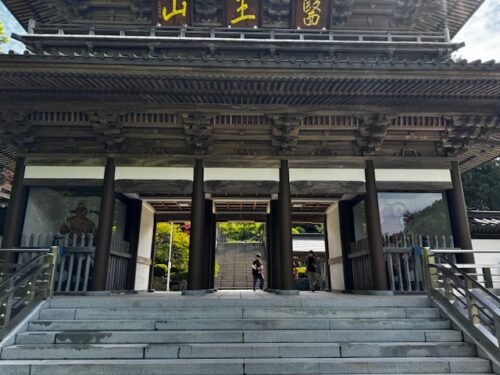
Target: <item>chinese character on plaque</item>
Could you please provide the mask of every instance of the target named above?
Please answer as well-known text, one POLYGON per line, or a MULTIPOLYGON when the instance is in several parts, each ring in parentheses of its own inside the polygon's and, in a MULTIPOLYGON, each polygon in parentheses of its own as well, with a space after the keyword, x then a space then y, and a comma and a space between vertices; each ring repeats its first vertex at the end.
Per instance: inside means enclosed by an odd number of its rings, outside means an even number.
POLYGON ((227 25, 233 27, 249 28, 258 27, 260 22, 260 0, 226 0, 226 17, 227 25))
POLYGON ((318 29, 326 28, 328 24, 329 6, 329 0, 295 0, 295 26, 305 29, 309 28, 318 29))
POLYGON ((157 7, 156 11, 157 19, 157 23, 163 26, 182 26, 190 24, 191 14, 191 0, 157 0, 157 7))

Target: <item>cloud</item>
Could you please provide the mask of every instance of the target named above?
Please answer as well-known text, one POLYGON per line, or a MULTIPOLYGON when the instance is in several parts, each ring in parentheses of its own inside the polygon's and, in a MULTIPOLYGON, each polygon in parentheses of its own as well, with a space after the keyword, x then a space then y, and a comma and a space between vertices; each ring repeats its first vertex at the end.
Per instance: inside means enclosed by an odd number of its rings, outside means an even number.
POLYGON ((471 61, 479 59, 485 61, 494 59, 500 61, 500 0, 486 0, 480 8, 469 21, 455 37, 452 41, 459 42, 465 42, 466 46, 458 51, 457 55, 471 61))

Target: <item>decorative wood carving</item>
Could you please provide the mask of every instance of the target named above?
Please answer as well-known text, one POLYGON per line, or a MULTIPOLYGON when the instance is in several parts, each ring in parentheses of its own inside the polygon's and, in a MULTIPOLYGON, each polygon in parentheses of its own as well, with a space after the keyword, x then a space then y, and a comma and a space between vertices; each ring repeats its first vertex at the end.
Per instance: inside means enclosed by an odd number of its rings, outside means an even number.
POLYGON ((397 0, 393 8, 391 23, 395 26, 414 26, 416 22, 420 22, 429 18, 430 15, 438 13, 443 8, 443 0, 397 0))
POLYGON ((4 145, 17 148, 17 150, 25 152, 36 152, 38 147, 36 133, 33 124, 30 120, 31 111, 24 111, 6 110, 0 112, 0 142, 4 145))
POLYGON ((491 139, 500 134, 499 126, 500 124, 498 116, 470 116, 462 115, 460 116, 452 116, 447 118, 447 128, 441 135, 441 143, 437 148, 439 153, 447 155, 456 155, 469 150, 475 144, 489 143, 491 139))
POLYGON ((263 20, 262 25, 263 27, 282 28, 291 28, 292 13, 291 6, 292 0, 262 0, 262 8, 263 20))
POLYGON ((385 115, 378 114, 372 115, 363 116, 361 125, 359 130, 359 134, 357 141, 360 151, 364 155, 373 155, 380 152, 384 143, 388 128, 391 123, 391 117, 385 115))
POLYGON ((184 130, 186 137, 186 143, 192 147, 194 154, 208 154, 213 148, 213 126, 212 121, 213 115, 198 113, 184 113, 182 116, 182 121, 184 130))
POLYGON ((273 153, 280 155, 286 155, 295 152, 297 147, 299 134, 303 119, 303 116, 294 114, 283 114, 281 115, 272 115, 271 118, 273 122, 271 144, 273 147, 273 153))
POLYGON ((351 17, 353 13, 353 7, 356 0, 332 0, 331 9, 331 26, 339 26, 348 25, 351 17))
POLYGON ((224 3, 219 0, 193 0, 193 26, 222 26, 224 19, 224 3))
POLYGON ((89 120, 92 125, 94 130, 97 135, 97 142, 104 144, 104 147, 107 152, 124 152, 127 150, 126 143, 126 139, 121 113, 100 111, 90 112, 87 114, 89 120))

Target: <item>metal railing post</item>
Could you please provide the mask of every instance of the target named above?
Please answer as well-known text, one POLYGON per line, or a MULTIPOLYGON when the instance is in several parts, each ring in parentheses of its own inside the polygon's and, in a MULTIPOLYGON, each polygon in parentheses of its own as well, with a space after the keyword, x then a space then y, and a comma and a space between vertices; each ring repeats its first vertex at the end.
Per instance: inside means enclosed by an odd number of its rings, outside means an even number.
MULTIPOLYGON (((48 288, 48 298, 52 298, 54 294, 55 282, 57 270, 57 264, 59 253, 59 247, 57 246, 52 246, 50 250, 50 254, 53 256, 50 259, 51 265, 50 272, 50 276, 48 282, 49 283, 48 288)), ((70 275, 67 276, 70 277, 70 275)))

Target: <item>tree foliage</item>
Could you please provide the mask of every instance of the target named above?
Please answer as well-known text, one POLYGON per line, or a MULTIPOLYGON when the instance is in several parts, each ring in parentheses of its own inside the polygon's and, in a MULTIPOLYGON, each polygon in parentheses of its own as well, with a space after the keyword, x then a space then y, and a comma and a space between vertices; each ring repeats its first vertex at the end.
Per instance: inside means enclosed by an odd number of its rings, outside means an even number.
MULTIPOLYGON (((172 277, 174 278, 174 273, 186 273, 188 269, 189 253, 189 246, 190 240, 188 227, 184 225, 175 224, 173 225, 172 258, 172 277)), ((170 237, 170 223, 158 223, 156 231, 156 249, 155 264, 168 264, 170 237)))
POLYGON ((489 210, 496 211, 500 210, 500 158, 492 161, 463 174, 462 178, 466 203, 469 210, 489 210))
POLYGON ((264 235, 264 224, 260 223, 237 223, 229 222, 227 223, 221 223, 218 225, 219 229, 225 237, 227 242, 262 242, 264 235))
POLYGON ((408 211, 404 214, 405 232, 409 234, 419 234, 433 236, 437 235, 438 236, 447 235, 451 234, 451 231, 448 219, 448 214, 442 200, 433 202, 433 204, 419 211, 412 213, 408 211))
POLYGON ((2 44, 6 44, 8 41, 8 39, 6 35, 5 34, 5 30, 2 22, 0 20, 0 51, 2 50, 1 47, 2 44))

